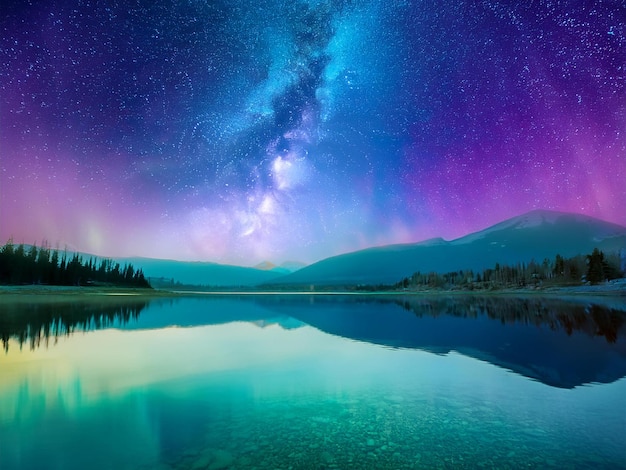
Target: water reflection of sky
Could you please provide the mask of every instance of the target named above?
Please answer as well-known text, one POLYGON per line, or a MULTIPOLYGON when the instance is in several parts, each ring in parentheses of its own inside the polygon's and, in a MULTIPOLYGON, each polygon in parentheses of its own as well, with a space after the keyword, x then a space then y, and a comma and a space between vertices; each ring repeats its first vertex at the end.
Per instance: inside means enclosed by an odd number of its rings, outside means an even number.
POLYGON ((197 372, 255 367, 261 361, 276 362, 298 354, 298 345, 309 343, 299 330, 308 325, 331 335, 385 346, 425 350, 441 354, 456 351, 506 368, 551 385, 567 388, 593 382, 612 382, 626 375, 626 307, 604 306, 586 302, 568 303, 557 299, 463 298, 388 298, 308 296, 226 296, 105 305, 96 302, 13 308, 0 324, 0 331, 7 353, 0 358, 0 367, 8 368, 12 363, 51 360, 67 348, 84 348, 67 352, 65 361, 84 360, 92 367, 102 362, 102 368, 112 367, 114 371, 137 370, 136 377, 169 376, 167 370, 197 372), (273 324, 293 332, 259 346, 252 343, 263 339, 273 324), (104 334, 92 335, 86 331, 103 328, 104 334), (142 334, 127 336, 119 332, 136 330, 142 334), (151 371, 151 363, 158 364, 156 371, 151 371), (217 328, 196 329, 210 325, 217 328), (258 326, 265 327, 259 335, 258 326))
MULTIPOLYGON (((5 420, 16 411, 62 399, 64 407, 127 393, 134 388, 199 376, 210 382, 213 375, 220 381, 223 373, 244 373, 255 380, 255 387, 260 392, 273 393, 283 389, 285 381, 292 382, 309 391, 338 386, 351 388, 370 387, 382 383, 391 388, 419 385, 439 391, 452 387, 456 389, 472 388, 475 394, 479 388, 487 397, 493 390, 511 387, 519 393, 519 386, 530 391, 543 386, 484 362, 455 353, 439 355, 416 350, 388 348, 326 334, 309 326, 287 330, 276 324, 260 327, 253 323, 233 322, 225 324, 185 328, 177 327, 133 331, 114 329, 80 333, 61 339, 52 347, 30 350, 11 347, 0 364, 3 378, 0 389, 3 399, 0 406, 5 420)), ((623 387, 623 378, 614 388, 623 387)))
POLYGON ((430 362, 441 358, 414 351, 393 351, 359 342, 347 342, 341 338, 323 333, 311 327, 286 330, 275 324, 261 328, 253 323, 234 322, 225 324, 190 328, 171 327, 162 329, 130 331, 112 329, 76 334, 69 338, 61 338, 54 347, 21 350, 13 345, 2 361, 3 379, 0 390, 22 390, 26 383, 30 394, 56 397, 61 391, 65 400, 78 393, 85 399, 125 393, 132 388, 180 378, 214 374, 227 371, 249 371, 262 370, 265 375, 287 371, 308 382, 308 388, 323 383, 321 376, 359 379, 371 375, 373 369, 380 373, 393 374, 406 369, 408 362, 418 361, 419 368, 431 373, 441 369, 430 362), (393 361, 389 361, 389 355, 394 355, 393 361))
POLYGON ((626 379, 571 389, 551 387, 492 364, 453 351, 446 354, 435 354, 418 349, 398 349, 334 335, 277 314, 279 310, 254 303, 242 305, 242 311, 233 311, 240 301, 230 300, 210 306, 202 300, 150 306, 135 320, 120 328, 76 333, 58 338, 57 344, 36 348, 20 347, 14 338, 0 361, 0 455, 16 467, 30 467, 36 455, 49 455, 57 468, 86 468, 94 465, 88 454, 79 452, 70 458, 58 450, 80 447, 107 454, 107 466, 151 465, 162 458, 165 447, 182 452, 216 420, 256 423, 269 408, 291 403, 308 413, 340 402, 339 409, 351 407, 364 416, 385 400, 402 404, 394 416, 374 411, 387 427, 401 427, 403 422, 422 419, 426 409, 441 414, 441 422, 467 422, 479 410, 494 436, 504 425, 527 432, 533 439, 545 432, 582 445, 599 447, 606 455, 620 456, 616 431, 625 427, 626 379), (189 325, 157 328, 167 316, 181 316, 173 323, 189 325), (104 434, 110 442, 98 440, 104 434), (241 317, 247 321, 229 321, 241 317))

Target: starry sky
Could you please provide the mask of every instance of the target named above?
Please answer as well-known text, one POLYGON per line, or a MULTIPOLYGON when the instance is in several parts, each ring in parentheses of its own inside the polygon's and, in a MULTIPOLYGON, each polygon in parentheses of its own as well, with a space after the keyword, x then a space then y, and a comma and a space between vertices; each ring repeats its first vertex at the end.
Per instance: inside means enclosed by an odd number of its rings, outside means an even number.
POLYGON ((626 1, 316 0, 20 1, 4 0, 0 22, 0 241, 43 242, 106 256, 142 256, 251 265, 264 260, 311 262, 332 255, 380 244, 415 242, 433 237, 456 238, 536 208, 582 213, 626 225, 626 1))

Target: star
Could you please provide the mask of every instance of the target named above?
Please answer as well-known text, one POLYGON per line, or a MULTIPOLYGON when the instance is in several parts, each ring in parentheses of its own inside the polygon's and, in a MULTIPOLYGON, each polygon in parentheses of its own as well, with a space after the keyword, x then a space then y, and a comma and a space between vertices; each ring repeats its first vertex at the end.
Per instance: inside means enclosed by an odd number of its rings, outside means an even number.
POLYGON ((452 239, 535 208, 581 213, 626 225, 626 141, 625 22, 613 6, 600 1, 584 3, 449 2, 444 6, 380 0, 280 0, 109 4, 73 0, 59 3, 10 1, 3 5, 0 74, 0 239, 29 243, 44 241, 103 256, 142 256, 253 265, 270 258, 276 263, 296 259, 307 262, 365 247, 440 237, 452 239))

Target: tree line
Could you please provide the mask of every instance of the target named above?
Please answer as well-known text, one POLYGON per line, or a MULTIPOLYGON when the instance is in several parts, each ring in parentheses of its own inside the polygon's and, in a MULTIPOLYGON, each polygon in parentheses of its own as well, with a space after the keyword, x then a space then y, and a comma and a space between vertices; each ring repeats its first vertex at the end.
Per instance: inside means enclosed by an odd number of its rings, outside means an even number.
POLYGON ((593 285, 619 278, 624 275, 620 268, 620 258, 618 254, 606 255, 596 248, 591 254, 566 258, 557 254, 553 260, 545 259, 541 262, 518 263, 514 265, 502 265, 498 263, 492 268, 488 268, 476 273, 472 270, 463 270, 441 274, 434 272, 425 273, 417 272, 392 286, 395 289, 421 289, 425 288, 444 289, 459 289, 463 290, 535 287, 549 285, 578 285, 582 282, 587 282, 593 285))
POLYGON ((60 253, 58 249, 52 249, 44 243, 41 247, 34 246, 26 247, 22 244, 15 246, 10 239, 0 250, 0 284, 16 285, 31 284, 59 285, 66 286, 111 285, 129 287, 151 288, 141 269, 135 269, 130 263, 123 266, 110 259, 99 259, 92 257, 86 260, 80 254, 76 253, 70 255, 65 251, 60 253))

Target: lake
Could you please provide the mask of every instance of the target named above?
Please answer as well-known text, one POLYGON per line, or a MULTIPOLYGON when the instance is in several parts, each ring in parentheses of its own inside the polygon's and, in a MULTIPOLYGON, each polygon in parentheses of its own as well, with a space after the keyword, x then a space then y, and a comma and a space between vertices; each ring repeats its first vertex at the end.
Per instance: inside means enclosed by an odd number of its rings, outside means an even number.
POLYGON ((159 469, 482 468, 626 468, 626 301, 622 299, 463 297, 256 295, 228 295, 139 301, 129 297, 95 297, 69 301, 0 303, 0 468, 5 469, 155 468, 159 469))

